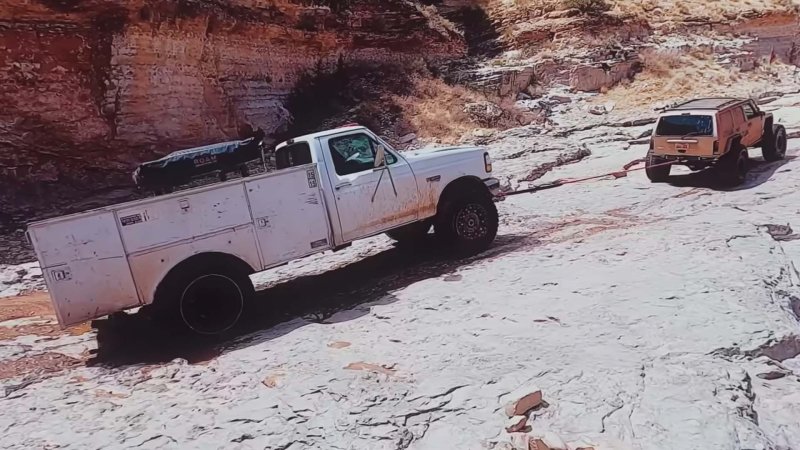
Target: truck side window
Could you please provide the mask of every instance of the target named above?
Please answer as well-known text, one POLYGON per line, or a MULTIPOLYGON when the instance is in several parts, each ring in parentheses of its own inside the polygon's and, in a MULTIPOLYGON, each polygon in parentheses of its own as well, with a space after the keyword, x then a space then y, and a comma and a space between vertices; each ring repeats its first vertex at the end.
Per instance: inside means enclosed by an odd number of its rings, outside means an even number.
MULTIPOLYGON (((376 146, 378 145, 370 137, 365 134, 355 134, 332 138, 328 142, 337 175, 346 175, 374 169, 376 146)), ((396 162, 396 158, 386 151, 387 164, 392 164, 396 162)))
POLYGON ((745 116, 746 116, 747 120, 753 119, 753 118, 757 116, 757 114, 753 106, 746 102, 743 106, 745 116))
POLYGON ((280 170, 288 168, 312 163, 311 151, 308 142, 299 142, 279 149, 275 152, 276 166, 277 170, 280 170))

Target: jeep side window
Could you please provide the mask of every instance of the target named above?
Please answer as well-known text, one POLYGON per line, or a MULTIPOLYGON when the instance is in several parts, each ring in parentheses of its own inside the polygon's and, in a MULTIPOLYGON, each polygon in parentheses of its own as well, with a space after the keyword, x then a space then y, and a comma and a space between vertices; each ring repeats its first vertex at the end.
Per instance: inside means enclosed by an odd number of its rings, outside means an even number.
POLYGON ((740 125, 747 121, 748 120, 745 115, 744 112, 743 108, 739 107, 733 109, 733 113, 735 122, 739 125, 740 125))
MULTIPOLYGON (((336 172, 339 175, 346 175, 374 169, 377 143, 373 141, 370 137, 363 133, 360 133, 331 138, 328 143, 336 172)), ((392 154, 386 151, 386 163, 393 164, 398 161, 392 154)))
POLYGON ((747 103, 746 102, 743 106, 744 113, 746 117, 747 120, 750 120, 754 118, 758 115, 757 113, 751 104, 747 103))

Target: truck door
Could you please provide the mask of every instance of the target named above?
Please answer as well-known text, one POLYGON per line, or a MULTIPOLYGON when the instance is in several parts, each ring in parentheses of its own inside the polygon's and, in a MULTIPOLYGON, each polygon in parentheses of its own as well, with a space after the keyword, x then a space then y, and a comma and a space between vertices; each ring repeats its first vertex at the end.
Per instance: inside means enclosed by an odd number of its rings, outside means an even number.
POLYGON ((400 156, 386 149, 386 163, 388 168, 375 168, 377 141, 362 130, 323 138, 321 143, 329 171, 341 229, 341 240, 346 242, 376 234, 416 220, 418 216, 418 194, 415 177, 408 163, 400 156))
POLYGON ((749 102, 744 104, 742 108, 745 118, 746 123, 743 133, 743 144, 748 147, 755 146, 760 140, 762 136, 763 124, 763 116, 759 114, 756 108, 749 102))

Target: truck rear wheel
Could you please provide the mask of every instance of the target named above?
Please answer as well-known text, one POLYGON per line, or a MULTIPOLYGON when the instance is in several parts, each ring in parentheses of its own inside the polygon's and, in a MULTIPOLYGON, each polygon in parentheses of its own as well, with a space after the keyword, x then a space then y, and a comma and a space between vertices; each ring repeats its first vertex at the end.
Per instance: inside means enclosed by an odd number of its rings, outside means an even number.
POLYGON ((664 164, 668 161, 653 155, 650 151, 647 156, 645 164, 646 164, 645 169, 646 174, 649 180, 654 183, 664 182, 668 180, 671 170, 671 164, 664 164))
POLYGON ((496 237, 499 223, 498 213, 495 205, 488 193, 471 191, 446 201, 437 215, 434 227, 436 236, 439 241, 463 255, 470 255, 478 253, 488 248, 496 237))
POLYGON ((155 304, 161 318, 199 334, 206 335, 221 335, 235 326, 255 293, 254 288, 247 274, 236 270, 236 268, 222 265, 207 266, 190 264, 171 275, 155 304))
POLYGON ((390 231, 386 232, 387 236, 394 240, 399 244, 406 245, 411 245, 419 243, 423 241, 427 235, 430 229, 432 224, 430 220, 427 219, 422 221, 412 223, 390 231))
POLYGON ((740 145, 737 146, 719 160, 719 167, 724 184, 731 186, 737 186, 745 182, 747 173, 749 168, 749 159, 747 149, 740 145))
POLYGON ((771 162, 784 159, 787 147, 787 135, 784 126, 780 125, 772 125, 771 129, 766 130, 763 140, 762 149, 762 153, 765 160, 771 162))

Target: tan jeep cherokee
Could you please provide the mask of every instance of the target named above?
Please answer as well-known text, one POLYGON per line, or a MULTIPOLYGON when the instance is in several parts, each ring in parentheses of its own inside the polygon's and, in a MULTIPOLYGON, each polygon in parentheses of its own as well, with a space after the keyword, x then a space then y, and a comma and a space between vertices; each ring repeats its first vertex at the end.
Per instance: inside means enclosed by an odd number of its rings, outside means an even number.
POLYGON ((646 163, 646 174, 652 182, 665 182, 669 176, 672 162, 688 166, 691 170, 700 170, 713 166, 717 167, 727 183, 736 185, 744 182, 748 168, 748 147, 761 147, 764 159, 768 161, 776 161, 784 158, 787 145, 787 136, 784 126, 775 124, 773 116, 760 110, 754 101, 728 98, 705 98, 688 101, 666 110, 660 115, 651 138, 646 163))

